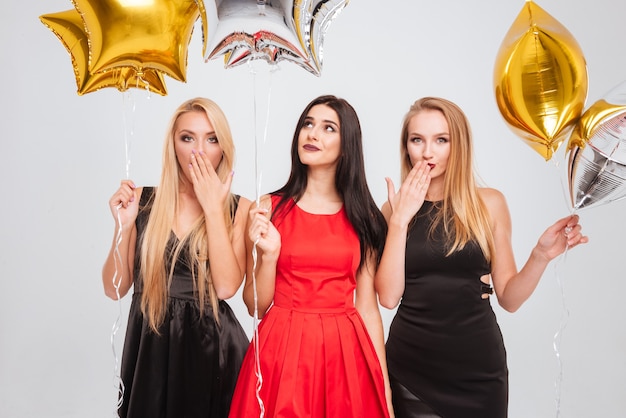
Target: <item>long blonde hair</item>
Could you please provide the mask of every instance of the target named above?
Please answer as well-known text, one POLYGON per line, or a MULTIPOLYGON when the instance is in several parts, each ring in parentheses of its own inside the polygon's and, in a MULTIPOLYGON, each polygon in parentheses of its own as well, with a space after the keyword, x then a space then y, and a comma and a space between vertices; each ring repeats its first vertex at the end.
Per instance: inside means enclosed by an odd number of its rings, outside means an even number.
POLYGON ((432 110, 441 112, 447 121, 450 137, 450 153, 444 179, 443 200, 441 209, 436 215, 433 228, 442 221, 448 245, 448 255, 463 248, 469 241, 477 241, 488 262, 492 259, 494 252, 494 241, 487 209, 478 192, 473 165, 473 151, 471 130, 466 115, 457 105, 443 98, 431 97, 424 97, 414 102, 405 116, 403 121, 400 144, 401 156, 401 178, 404 182, 412 167, 407 149, 408 133, 408 125, 413 116, 424 110, 432 110))
MULTIPOLYGON (((225 181, 234 164, 235 152, 231 131, 225 115, 216 103, 206 98, 195 98, 182 103, 172 116, 166 136, 162 157, 162 173, 145 231, 140 244, 141 269, 140 273, 143 281, 143 292, 141 300, 141 309, 151 328, 157 332, 165 317, 169 292, 176 258, 180 256, 185 243, 189 243, 187 258, 190 262, 194 286, 197 293, 200 312, 202 316, 206 304, 210 302, 214 316, 219 324, 218 311, 218 299, 212 282, 208 260, 208 251, 207 234, 204 215, 199 216, 191 229, 170 252, 166 253, 178 209, 179 186, 183 180, 183 173, 176 156, 174 144, 176 124, 180 115, 189 112, 204 112, 215 130, 223 156, 216 170, 220 180, 225 181)), ((223 211, 229 234, 232 234, 235 202, 232 194, 225 202, 223 211)))

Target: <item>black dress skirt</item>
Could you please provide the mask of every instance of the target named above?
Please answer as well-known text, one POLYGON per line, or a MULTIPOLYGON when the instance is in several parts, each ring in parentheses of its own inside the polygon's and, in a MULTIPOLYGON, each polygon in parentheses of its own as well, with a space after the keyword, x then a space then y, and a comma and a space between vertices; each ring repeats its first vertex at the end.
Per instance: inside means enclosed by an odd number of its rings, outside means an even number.
POLYGON ((437 203, 425 201, 409 231, 407 239, 405 273, 405 291, 400 305, 391 325, 386 345, 389 375, 443 418, 506 418, 508 405, 508 374, 505 349, 502 336, 489 300, 483 297, 491 288, 481 282, 480 277, 490 272, 490 267, 478 245, 472 241, 462 249, 447 257, 443 242, 443 232, 441 226, 430 231, 437 203))

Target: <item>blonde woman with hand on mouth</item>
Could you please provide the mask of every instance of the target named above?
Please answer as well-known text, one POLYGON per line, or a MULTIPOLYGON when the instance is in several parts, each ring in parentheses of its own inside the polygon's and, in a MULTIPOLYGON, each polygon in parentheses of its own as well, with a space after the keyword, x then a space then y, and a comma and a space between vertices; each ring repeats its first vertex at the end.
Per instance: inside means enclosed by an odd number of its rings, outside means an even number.
POLYGON ((500 306, 513 313, 530 297, 549 262, 567 249, 586 242, 576 215, 565 216, 544 231, 521 270, 517 270, 511 243, 511 219, 504 196, 498 190, 477 187, 474 177, 471 133, 468 121, 460 108, 446 99, 427 97, 416 101, 405 116, 401 136, 401 185, 397 192, 388 178, 388 201, 381 207, 388 224, 386 243, 375 281, 381 305, 389 309, 398 308, 390 328, 386 348, 394 411, 397 418, 505 418, 508 412, 508 374, 505 346, 488 297, 494 292, 500 306))

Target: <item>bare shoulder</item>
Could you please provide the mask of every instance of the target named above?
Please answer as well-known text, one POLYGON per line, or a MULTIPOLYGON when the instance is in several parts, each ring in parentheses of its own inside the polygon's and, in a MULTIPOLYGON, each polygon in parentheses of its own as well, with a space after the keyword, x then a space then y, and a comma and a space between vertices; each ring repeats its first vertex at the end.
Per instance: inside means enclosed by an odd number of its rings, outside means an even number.
POLYGON ((503 193, 496 189, 483 187, 484 188, 478 188, 478 193, 480 197, 483 201, 487 207, 489 211, 496 210, 504 205, 506 207, 506 199, 503 193))
POLYGON ((479 188, 478 191, 480 197, 483 201, 490 217, 493 229, 501 229, 497 226, 502 226, 508 229, 508 225, 510 225, 510 215, 506 199, 503 193, 496 189, 490 188, 479 188))
POLYGON ((236 218, 245 217, 246 217, 250 209, 250 207, 252 203, 249 199, 243 196, 239 196, 239 200, 238 201, 236 211, 236 215, 235 213, 236 218))
POLYGON ((392 212, 391 206, 387 200, 386 202, 384 202, 381 208, 381 211, 384 217, 387 221, 388 223, 392 212))
POLYGON ((251 200, 243 196, 239 196, 238 205, 238 211, 241 210, 247 212, 249 209, 251 204, 252 204, 251 200))

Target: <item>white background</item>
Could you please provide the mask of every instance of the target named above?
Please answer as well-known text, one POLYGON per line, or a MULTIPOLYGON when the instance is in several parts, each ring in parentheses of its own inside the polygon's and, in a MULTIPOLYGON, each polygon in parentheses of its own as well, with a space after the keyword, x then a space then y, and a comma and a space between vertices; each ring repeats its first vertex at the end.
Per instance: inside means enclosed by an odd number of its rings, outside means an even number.
MULTIPOLYGON (((39 15, 72 9, 70 0, 27 1, 5 2, 0 25, 2 128, 0 159, 1 232, 0 251, 0 417, 109 417, 115 413, 114 358, 110 341, 112 327, 120 308, 125 323, 129 298, 118 304, 103 295, 100 270, 113 236, 113 220, 106 203, 130 165, 130 176, 139 185, 156 185, 160 172, 160 156, 167 122, 178 103, 195 96, 209 96, 223 107, 232 125, 238 153, 233 190, 254 200, 256 183, 266 193, 285 183, 289 168, 289 145, 296 120, 306 103, 319 94, 331 93, 348 99, 359 113, 363 127, 368 181, 378 204, 386 200, 385 176, 399 179, 398 146, 401 118, 414 100, 425 95, 443 96, 460 104, 472 122, 478 170, 484 182, 506 194, 514 224, 513 244, 518 263, 521 267, 540 233, 555 220, 571 212, 562 178, 567 166, 564 145, 548 163, 506 127, 495 104, 492 81, 494 60, 503 37, 524 5, 524 1, 501 0, 393 1, 352 0, 330 27, 324 42, 324 65, 321 77, 316 77, 291 62, 283 62, 269 80, 269 68, 263 61, 255 78, 249 65, 225 69, 220 59, 204 63, 200 28, 198 24, 189 45, 187 84, 166 77, 168 95, 163 97, 136 90, 126 96, 113 87, 78 97, 69 55, 61 43, 38 19, 39 15), (261 116, 255 130, 253 103, 262 116, 269 109, 268 124, 261 116), (254 161, 258 161, 262 177, 255 176, 254 161), (263 128, 267 127, 267 141, 262 144, 263 128), (130 145, 130 159, 124 152, 130 145)), ((592 242, 575 249, 549 267, 532 298, 514 315, 495 307, 508 350, 510 374, 510 418, 551 417, 626 417, 625 383, 626 359, 624 244, 626 203, 622 201, 581 211, 581 221, 592 242), (556 354, 563 360, 563 390, 554 389, 560 370, 556 354), (557 350, 552 347, 556 332, 564 336, 557 350)), ((546 0, 538 4, 569 29, 583 49, 589 67, 588 106, 626 78, 625 29, 626 4, 622 0, 568 1, 546 0)), ((252 324, 238 294, 230 301, 248 334, 252 324)), ((124 328, 118 332, 115 346, 121 351, 124 328)), ((394 312, 383 309, 386 330, 394 312)))

